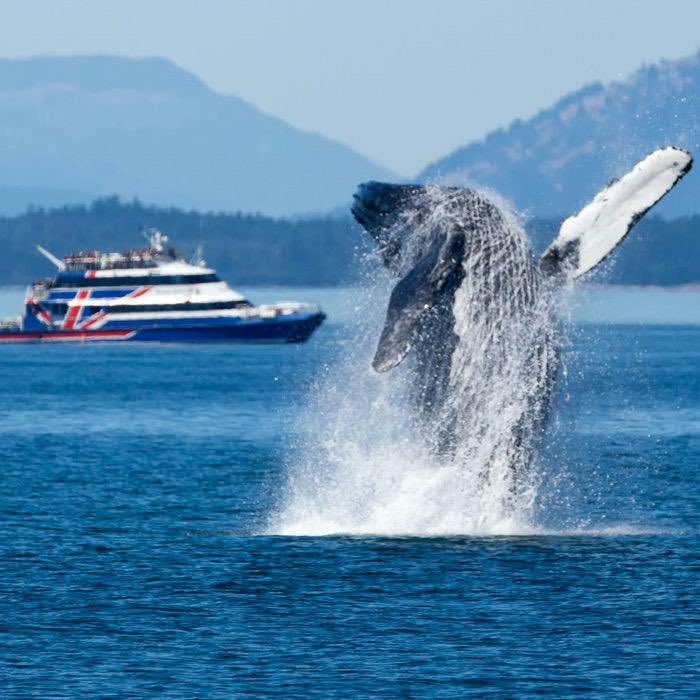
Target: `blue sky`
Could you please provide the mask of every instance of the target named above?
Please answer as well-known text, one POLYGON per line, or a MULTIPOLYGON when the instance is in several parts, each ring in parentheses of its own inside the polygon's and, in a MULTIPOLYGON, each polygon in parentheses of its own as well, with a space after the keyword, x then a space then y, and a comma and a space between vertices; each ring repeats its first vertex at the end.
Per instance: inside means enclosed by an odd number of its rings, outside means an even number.
POLYGON ((110 53, 133 56, 165 56, 199 75, 216 90, 237 95, 296 126, 340 140, 403 175, 412 176, 427 163, 517 117, 528 117, 566 93, 594 80, 608 81, 622 78, 642 64, 693 54, 700 46, 700 2, 687 0, 589 0, 582 2, 543 0, 220 0, 4 0, 0 5, 0 55, 15 57, 42 54, 110 53))

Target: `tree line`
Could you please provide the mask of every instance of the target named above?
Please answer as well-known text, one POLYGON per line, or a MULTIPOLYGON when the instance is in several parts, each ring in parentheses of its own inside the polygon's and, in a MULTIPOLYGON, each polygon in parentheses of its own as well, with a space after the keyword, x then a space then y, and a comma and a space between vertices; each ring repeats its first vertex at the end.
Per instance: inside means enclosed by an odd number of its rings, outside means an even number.
MULTIPOLYGON (((145 245, 141 232, 148 227, 157 227, 170 236, 171 242, 187 256, 193 255, 197 246, 202 245, 206 262, 234 285, 332 286, 353 283, 359 279, 363 254, 371 250, 371 239, 346 215, 294 219, 275 219, 260 215, 237 213, 211 213, 147 206, 137 201, 123 202, 117 196, 95 200, 90 206, 67 206, 50 209, 31 208, 17 217, 0 217, 0 285, 26 284, 33 279, 54 273, 51 264, 36 252, 35 244, 40 244, 59 256, 78 250, 118 251, 145 245)), ((672 285, 700 282, 700 215, 671 220, 652 218, 644 219, 597 276, 599 280, 617 284, 672 285)), ((531 220, 526 227, 536 251, 542 251, 558 230, 559 221, 531 220)))

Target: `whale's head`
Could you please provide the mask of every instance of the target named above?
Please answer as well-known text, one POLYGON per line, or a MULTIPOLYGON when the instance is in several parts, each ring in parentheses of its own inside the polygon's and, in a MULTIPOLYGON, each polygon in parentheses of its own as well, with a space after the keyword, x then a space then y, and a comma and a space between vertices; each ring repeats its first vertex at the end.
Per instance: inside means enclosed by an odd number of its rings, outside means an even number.
POLYGON ((401 272, 402 249, 409 245, 416 230, 420 227, 426 208, 422 200, 425 198, 425 188, 419 185, 393 184, 370 181, 360 185, 353 197, 352 212, 355 218, 376 241, 378 252, 386 266, 397 274, 401 272))
POLYGON ((377 250, 386 266, 397 275, 405 275, 428 254, 437 241, 443 243, 453 235, 461 235, 474 246, 479 244, 479 238, 489 234, 490 227, 483 224, 489 221, 503 227, 501 210, 487 198, 472 189, 429 185, 403 184, 393 184, 370 181, 360 185, 353 197, 352 212, 355 218, 376 241, 377 250))

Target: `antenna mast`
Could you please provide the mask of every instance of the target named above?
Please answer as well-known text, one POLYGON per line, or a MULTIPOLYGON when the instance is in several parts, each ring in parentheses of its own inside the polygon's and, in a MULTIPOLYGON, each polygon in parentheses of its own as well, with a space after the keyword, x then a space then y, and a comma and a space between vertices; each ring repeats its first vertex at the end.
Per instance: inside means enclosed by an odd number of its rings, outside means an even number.
POLYGON ((39 252, 56 266, 59 271, 62 271, 66 269, 65 263, 40 245, 35 246, 39 252))

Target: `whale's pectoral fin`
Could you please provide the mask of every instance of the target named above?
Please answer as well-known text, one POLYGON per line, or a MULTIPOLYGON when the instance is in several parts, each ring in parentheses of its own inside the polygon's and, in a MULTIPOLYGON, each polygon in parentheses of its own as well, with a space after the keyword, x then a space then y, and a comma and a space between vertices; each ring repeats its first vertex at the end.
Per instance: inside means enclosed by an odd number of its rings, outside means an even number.
POLYGON ((577 214, 564 221, 557 237, 542 256, 540 266, 543 272, 556 276, 577 278, 591 270, 604 260, 625 237, 641 217, 678 183, 680 179, 692 168, 692 156, 686 151, 672 146, 652 152, 619 180, 614 181, 577 214))
POLYGON ((378 372, 388 371, 400 363, 409 352, 422 320, 429 311, 437 302, 443 289, 461 273, 461 263, 464 251, 465 237, 463 233, 454 233, 447 237, 442 236, 433 244, 424 256, 396 285, 391 294, 384 327, 382 331, 372 366, 378 372))

